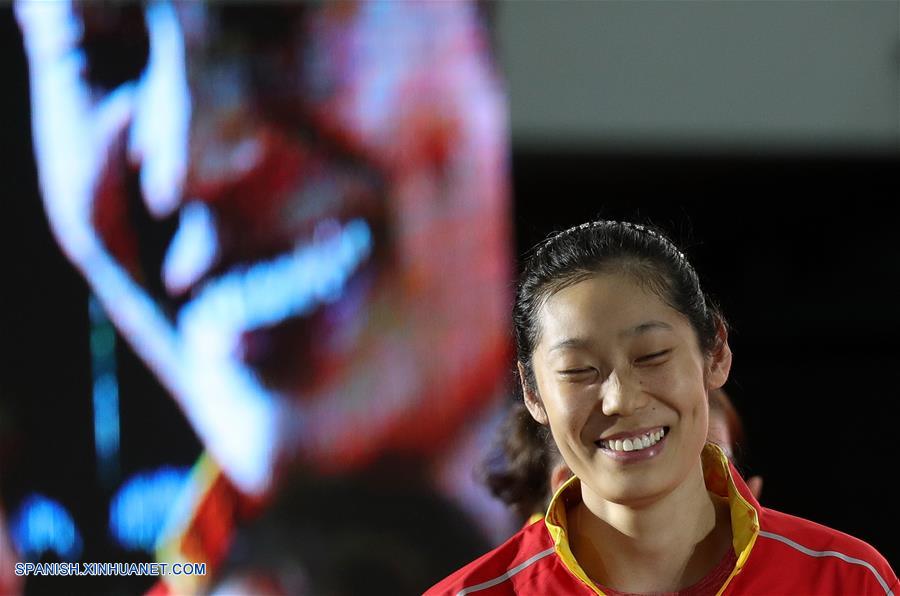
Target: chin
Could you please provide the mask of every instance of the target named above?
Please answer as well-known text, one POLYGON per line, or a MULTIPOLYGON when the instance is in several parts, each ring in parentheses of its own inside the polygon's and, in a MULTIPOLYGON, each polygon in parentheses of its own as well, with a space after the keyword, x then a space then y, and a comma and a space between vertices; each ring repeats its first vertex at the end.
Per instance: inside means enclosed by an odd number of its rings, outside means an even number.
POLYGON ((609 474, 605 474, 607 480, 596 483, 599 488, 596 492, 605 501, 619 505, 633 507, 643 507, 651 504, 674 490, 675 483, 659 478, 652 478, 648 473, 639 478, 621 479, 620 482, 613 483, 609 482, 609 474))

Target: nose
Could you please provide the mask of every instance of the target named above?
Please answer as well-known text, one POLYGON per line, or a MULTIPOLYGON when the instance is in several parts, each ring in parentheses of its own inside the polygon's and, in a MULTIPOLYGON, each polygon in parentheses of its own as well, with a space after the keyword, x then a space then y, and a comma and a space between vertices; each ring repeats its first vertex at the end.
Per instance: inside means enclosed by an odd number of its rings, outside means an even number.
POLYGON ((599 390, 601 403, 601 410, 607 416, 630 416, 647 405, 650 400, 639 384, 615 369, 601 385, 599 390))

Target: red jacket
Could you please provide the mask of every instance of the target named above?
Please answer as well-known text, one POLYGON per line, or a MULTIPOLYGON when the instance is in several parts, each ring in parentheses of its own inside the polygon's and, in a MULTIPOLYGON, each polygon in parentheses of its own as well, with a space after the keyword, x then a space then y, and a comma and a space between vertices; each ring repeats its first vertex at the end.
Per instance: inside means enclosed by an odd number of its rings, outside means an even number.
MULTIPOLYGON (((719 594, 863 595, 868 594, 900 596, 900 582, 884 558, 872 546, 850 536, 812 522, 761 507, 718 446, 708 445, 702 454, 706 486, 711 492, 728 498, 731 509, 733 541, 737 562, 719 594)), ((604 594, 589 579, 571 553, 566 533, 566 502, 580 498, 578 479, 573 477, 557 494, 551 503, 544 523, 538 522, 524 528, 502 545, 454 573, 427 591, 425 596, 477 594, 481 596, 496 596, 510 594, 558 595, 571 594, 604 594)))

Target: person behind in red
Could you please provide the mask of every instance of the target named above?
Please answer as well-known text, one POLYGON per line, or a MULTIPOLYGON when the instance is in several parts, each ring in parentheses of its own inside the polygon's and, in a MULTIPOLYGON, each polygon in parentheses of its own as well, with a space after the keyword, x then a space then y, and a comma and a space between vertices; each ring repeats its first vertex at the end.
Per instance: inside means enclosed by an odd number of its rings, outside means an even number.
POLYGON ((553 498, 544 523, 530 524, 501 545, 428 589, 426 595, 582 594, 892 594, 899 587, 896 573, 872 546, 838 531, 761 506, 719 446, 707 442, 710 391, 720 388, 728 378, 732 359, 724 318, 703 291, 695 271, 682 252, 660 231, 637 224, 601 220, 579 225, 550 237, 530 254, 518 285, 514 313, 519 372, 526 407, 537 422, 549 428, 562 456, 574 475, 553 498))
MULTIPOLYGON (((741 460, 739 455, 745 443, 745 436, 743 423, 740 416, 731 399, 724 389, 720 388, 709 392, 709 417, 708 440, 720 446, 727 457, 740 468, 741 460)), ((756 475, 746 479, 748 487, 755 498, 759 500, 762 492, 763 480, 761 476, 756 475)))

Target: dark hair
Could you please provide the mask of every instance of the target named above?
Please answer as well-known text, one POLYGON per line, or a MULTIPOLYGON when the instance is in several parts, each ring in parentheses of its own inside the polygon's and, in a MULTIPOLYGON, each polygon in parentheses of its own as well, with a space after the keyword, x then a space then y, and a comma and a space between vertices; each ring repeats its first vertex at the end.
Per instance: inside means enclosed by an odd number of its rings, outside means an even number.
POLYGON ((493 495, 510 507, 523 523, 534 514, 544 512, 552 496, 550 474, 553 467, 563 459, 547 428, 537 423, 528 412, 521 400, 510 405, 506 418, 498 428, 495 442, 482 465, 481 479, 493 495))
POLYGON ((518 358, 525 370, 525 382, 529 388, 536 389, 532 360, 533 351, 539 340, 538 312, 545 301, 556 292, 601 272, 622 272, 632 276, 687 318, 697 335, 701 350, 709 355, 718 345, 717 327, 726 323, 717 308, 702 291, 696 271, 675 244, 660 231, 649 226, 617 221, 598 220, 573 227, 553 235, 535 247, 526 261, 517 287, 513 316, 515 338, 518 358))

